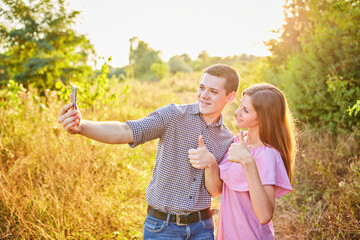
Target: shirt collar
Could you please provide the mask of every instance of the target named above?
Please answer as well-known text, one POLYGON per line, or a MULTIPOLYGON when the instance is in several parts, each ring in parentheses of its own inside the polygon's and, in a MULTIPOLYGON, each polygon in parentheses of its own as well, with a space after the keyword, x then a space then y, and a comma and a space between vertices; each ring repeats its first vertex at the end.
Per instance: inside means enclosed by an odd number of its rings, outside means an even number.
MULTIPOLYGON (((201 115, 198 103, 193 103, 195 104, 192 104, 191 110, 190 112, 195 115, 198 114, 200 115, 202 119, 203 119, 202 115, 201 115)), ((221 113, 219 120, 215 123, 208 125, 210 127, 214 127, 221 126, 223 123, 223 118, 221 113)))
POLYGON ((191 103, 191 108, 190 112, 195 115, 200 113, 199 107, 198 103, 193 103, 192 105, 191 103))

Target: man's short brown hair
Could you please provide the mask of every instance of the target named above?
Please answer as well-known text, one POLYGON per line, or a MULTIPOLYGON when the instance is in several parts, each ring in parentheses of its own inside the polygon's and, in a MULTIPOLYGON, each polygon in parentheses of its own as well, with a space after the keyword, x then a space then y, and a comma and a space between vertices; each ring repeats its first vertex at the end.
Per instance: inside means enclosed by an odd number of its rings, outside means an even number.
POLYGON ((224 87, 227 95, 234 91, 236 92, 238 88, 239 82, 239 76, 235 69, 228 65, 224 64, 214 64, 204 70, 203 75, 207 73, 213 76, 225 78, 226 82, 224 87))

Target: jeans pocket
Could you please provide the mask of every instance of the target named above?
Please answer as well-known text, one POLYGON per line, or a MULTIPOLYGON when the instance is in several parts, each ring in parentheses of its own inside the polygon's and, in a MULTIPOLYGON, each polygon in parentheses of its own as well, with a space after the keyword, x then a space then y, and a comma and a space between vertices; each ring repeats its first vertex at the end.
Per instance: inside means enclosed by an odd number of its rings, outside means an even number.
POLYGON ((214 222, 213 217, 211 217, 205 220, 202 220, 202 224, 205 229, 210 229, 214 228, 214 222))
POLYGON ((165 226, 165 221, 160 220, 152 217, 148 215, 145 220, 144 227, 146 231, 153 232, 160 232, 164 230, 165 226))

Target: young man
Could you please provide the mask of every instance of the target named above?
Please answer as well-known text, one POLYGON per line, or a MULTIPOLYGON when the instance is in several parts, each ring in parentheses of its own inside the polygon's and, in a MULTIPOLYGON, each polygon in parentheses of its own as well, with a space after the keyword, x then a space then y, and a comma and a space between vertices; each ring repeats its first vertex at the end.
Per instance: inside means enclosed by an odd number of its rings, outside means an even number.
POLYGON ((209 67, 203 73, 197 94, 199 103, 183 105, 170 104, 155 111, 142 119, 122 123, 114 121, 106 122, 98 122, 83 120, 79 110, 72 110, 74 104, 70 103, 64 106, 59 113, 59 122, 69 133, 82 135, 101 142, 112 144, 128 144, 133 147, 154 139, 159 138, 157 149, 156 162, 154 167, 152 179, 146 189, 146 195, 148 206, 147 215, 144 226, 144 239, 214 239, 213 211, 210 209, 211 197, 205 187, 204 180, 204 173, 208 179, 218 174, 218 167, 213 165, 220 162, 233 140, 233 135, 223 123, 221 114, 225 106, 234 99, 238 87, 239 77, 235 70, 229 66, 222 64, 217 64, 209 67), (217 161, 202 167, 193 167, 189 159, 188 154, 195 156, 203 154, 210 154, 209 150, 215 157, 217 161))

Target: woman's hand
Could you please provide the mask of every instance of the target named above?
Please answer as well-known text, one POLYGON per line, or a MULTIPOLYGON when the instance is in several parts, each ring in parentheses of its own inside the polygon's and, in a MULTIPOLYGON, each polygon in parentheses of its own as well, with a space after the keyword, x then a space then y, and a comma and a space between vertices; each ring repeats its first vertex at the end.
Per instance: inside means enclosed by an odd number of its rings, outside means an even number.
POLYGON ((229 149, 228 158, 228 160, 232 162, 236 162, 241 163, 244 168, 248 163, 252 163, 254 160, 254 159, 247 147, 244 140, 243 132, 241 130, 239 133, 239 143, 232 143, 229 149))

